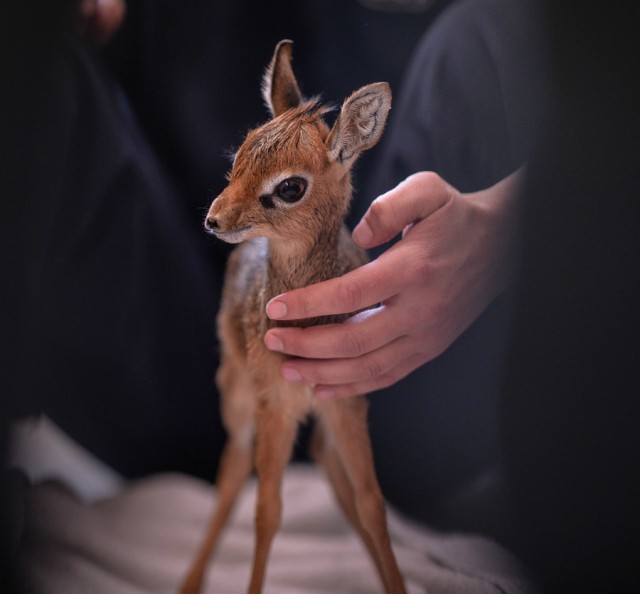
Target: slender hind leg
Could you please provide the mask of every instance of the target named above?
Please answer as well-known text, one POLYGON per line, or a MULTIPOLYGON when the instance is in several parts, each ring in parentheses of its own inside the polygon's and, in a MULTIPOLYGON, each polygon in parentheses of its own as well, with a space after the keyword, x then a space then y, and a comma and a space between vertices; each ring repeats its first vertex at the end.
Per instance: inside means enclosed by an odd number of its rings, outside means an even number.
MULTIPOLYGON (((378 559, 374 553, 373 544, 369 535, 362 525, 356 508, 353 488, 342 461, 334 443, 327 439, 326 432, 320 421, 314 429, 311 446, 313 459, 322 466, 328 478, 338 502, 343 512, 363 541, 375 563, 378 559)), ((378 565, 379 574, 382 570, 378 565)))
POLYGON ((331 445, 325 455, 326 468, 340 502, 345 512, 351 519, 371 554, 378 570, 387 594, 406 594, 402 578, 392 549, 387 527, 385 503, 376 477, 367 425, 367 403, 364 397, 324 401, 318 405, 318 414, 325 426, 325 430, 331 435, 331 445))
POLYGON ((248 592, 252 594, 258 594, 262 591, 271 544, 280 526, 282 514, 281 486, 284 470, 290 458, 298 427, 298 420, 293 416, 284 415, 276 398, 264 400, 259 407, 256 419, 256 467, 258 478, 258 491, 256 507, 256 539, 251 580, 248 592))
POLYGON ((180 594, 198 594, 201 590, 209 560, 215 549, 222 531, 227 522, 241 488, 253 468, 253 400, 254 387, 245 372, 225 360, 218 375, 218 382, 222 396, 222 414, 224 423, 229 435, 222 454, 216 482, 218 493, 218 501, 205 537, 197 556, 180 589, 180 594))

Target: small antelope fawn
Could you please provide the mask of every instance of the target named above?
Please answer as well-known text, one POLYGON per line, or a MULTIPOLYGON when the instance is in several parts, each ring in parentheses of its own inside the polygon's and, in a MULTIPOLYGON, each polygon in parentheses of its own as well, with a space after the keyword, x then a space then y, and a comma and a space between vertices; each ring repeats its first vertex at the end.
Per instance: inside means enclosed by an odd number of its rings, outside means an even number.
MULTIPOLYGON (((375 145, 382 133, 392 98, 386 82, 363 86, 346 99, 331 130, 322 118, 330 110, 315 100, 303 101, 291 65, 292 41, 281 40, 266 71, 262 91, 273 118, 250 132, 236 154, 226 189, 212 202, 205 224, 207 230, 227 243, 242 243, 232 252, 228 264, 218 324, 222 360, 216 378, 221 394, 222 418, 228 433, 217 479, 219 501, 201 549, 181 588, 181 594, 195 594, 201 589, 207 565, 241 487, 255 466, 258 481, 253 566, 248 593, 257 594, 262 590, 271 543, 281 523, 281 486, 284 470, 290 458, 300 422, 312 413, 316 419, 312 441, 312 455, 324 467, 342 509, 365 543, 388 594, 406 593, 390 543, 384 501, 375 474, 367 425, 367 402, 364 395, 353 398, 319 401, 312 398, 311 387, 284 382, 279 372, 284 356, 267 350, 262 341, 267 329, 279 323, 268 319, 264 309, 269 299, 283 292, 341 275, 366 262, 366 256, 352 241, 344 223, 352 193, 350 170, 360 152, 375 145)), ((299 325, 338 322, 346 316, 306 320, 299 325)))

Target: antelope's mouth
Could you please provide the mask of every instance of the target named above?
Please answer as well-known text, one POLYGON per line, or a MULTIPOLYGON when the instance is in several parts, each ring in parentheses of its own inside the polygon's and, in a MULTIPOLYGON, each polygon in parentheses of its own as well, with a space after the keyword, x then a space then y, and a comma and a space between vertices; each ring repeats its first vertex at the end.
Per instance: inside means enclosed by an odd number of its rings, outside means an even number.
POLYGON ((216 229, 212 229, 210 232, 218 238, 228 243, 239 243, 245 240, 248 234, 251 229, 251 225, 247 225, 242 227, 226 230, 216 229))

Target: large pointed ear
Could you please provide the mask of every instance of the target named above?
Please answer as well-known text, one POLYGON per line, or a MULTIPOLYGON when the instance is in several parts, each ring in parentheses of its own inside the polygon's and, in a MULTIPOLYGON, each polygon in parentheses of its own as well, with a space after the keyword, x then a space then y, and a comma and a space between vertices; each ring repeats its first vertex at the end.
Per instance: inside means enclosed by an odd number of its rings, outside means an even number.
POLYGON ((362 151, 370 148, 377 143, 383 131, 391 104, 391 93, 389 85, 383 82, 379 82, 362 87, 345 100, 340 113, 326 141, 330 158, 339 162, 347 161, 358 155, 362 151))
POLYGON ((264 75, 262 87, 262 92, 264 100, 273 117, 278 116, 286 110, 299 105, 302 99, 301 95, 291 64, 293 42, 289 40, 282 40, 276 46, 273 57, 264 75))

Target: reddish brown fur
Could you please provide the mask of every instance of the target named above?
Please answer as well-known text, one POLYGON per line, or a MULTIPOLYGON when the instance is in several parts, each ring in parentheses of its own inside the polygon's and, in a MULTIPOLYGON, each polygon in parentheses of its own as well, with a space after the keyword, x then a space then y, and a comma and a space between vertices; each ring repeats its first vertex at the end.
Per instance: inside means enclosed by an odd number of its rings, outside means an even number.
MULTIPOLYGON (((344 104, 340 115, 331 132, 321 117, 327 112, 315 102, 296 104, 300 95, 290 67, 291 42, 279 43, 265 79, 265 93, 275 118, 248 134, 235 159, 227 187, 211 206, 207 221, 210 230, 226 241, 243 242, 230 256, 218 323, 223 358, 216 378, 221 392, 223 420, 229 434, 217 482, 220 499, 205 541, 181 590, 183 594, 199 593, 207 563, 243 483, 255 465, 259 483, 256 513, 256 544, 249 594, 257 594, 262 590, 270 545, 279 527, 281 512, 280 489, 283 472, 291 453, 299 422, 311 413, 319 419, 313 441, 314 457, 323 464, 340 504, 371 553, 387 593, 401 594, 405 592, 386 528, 384 502, 374 472, 366 420, 367 403, 364 396, 343 400, 315 401, 308 385, 286 383, 279 374, 284 357, 265 348, 263 337, 274 323, 264 314, 267 301, 283 292, 343 274, 367 261, 364 252, 354 245, 343 222, 352 194, 350 171, 356 154, 378 142, 390 104, 389 88, 381 82, 356 91, 344 104), (293 204, 282 200, 273 188, 292 176, 308 181, 305 195, 293 204)), ((325 318, 301 321, 301 325, 336 321, 325 318)))

